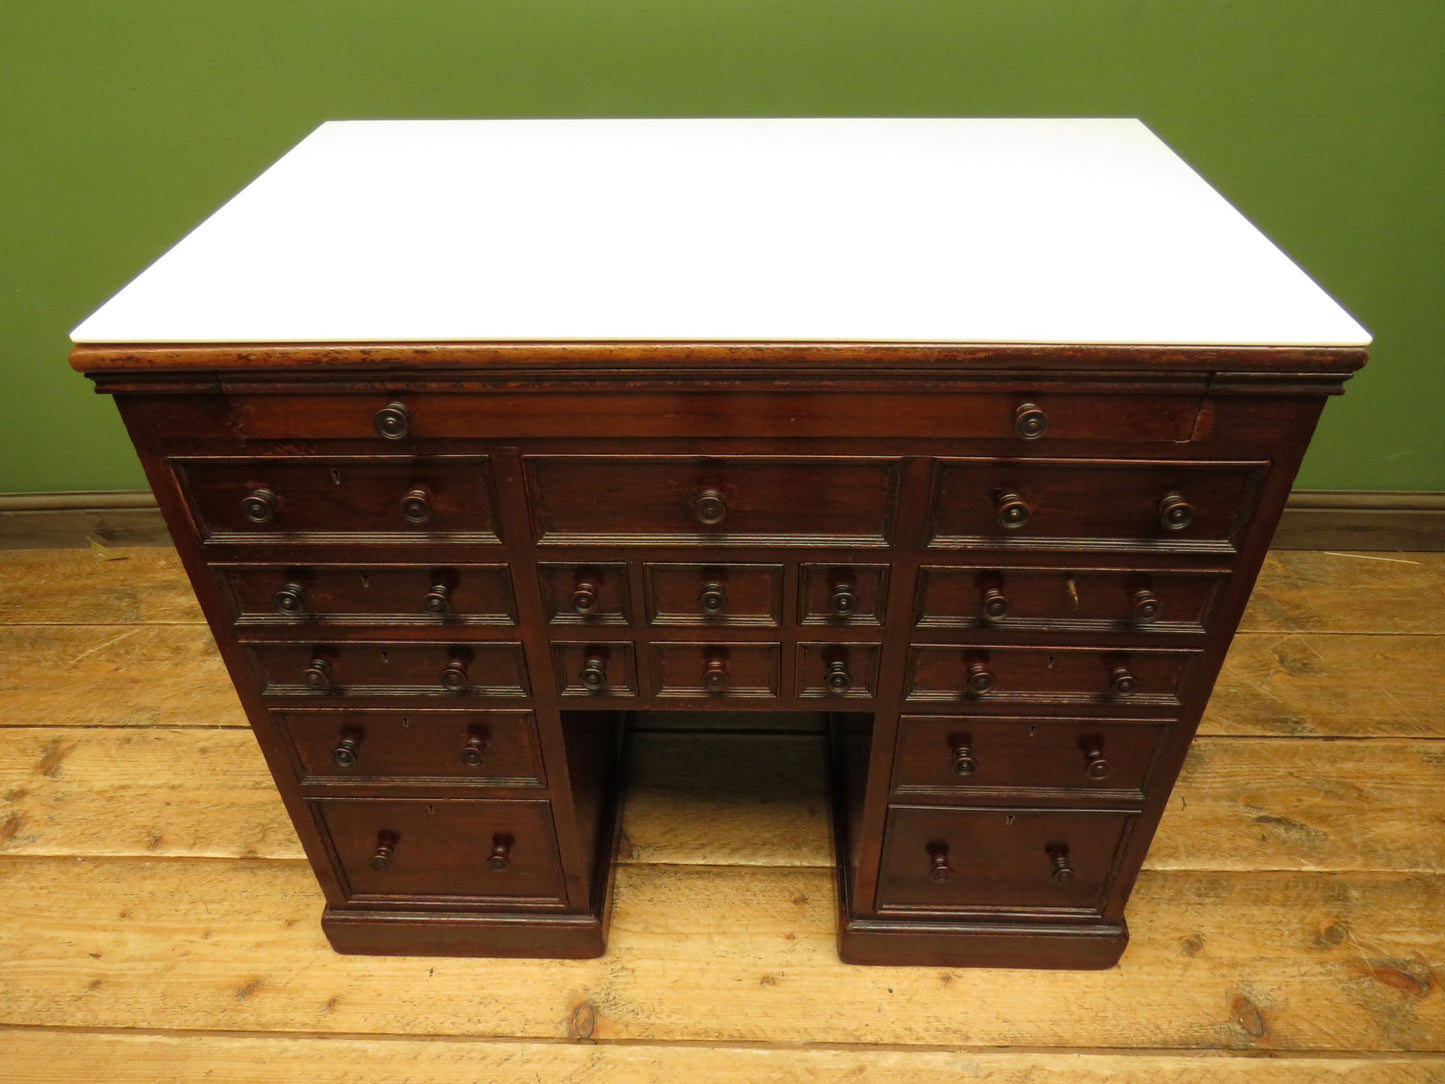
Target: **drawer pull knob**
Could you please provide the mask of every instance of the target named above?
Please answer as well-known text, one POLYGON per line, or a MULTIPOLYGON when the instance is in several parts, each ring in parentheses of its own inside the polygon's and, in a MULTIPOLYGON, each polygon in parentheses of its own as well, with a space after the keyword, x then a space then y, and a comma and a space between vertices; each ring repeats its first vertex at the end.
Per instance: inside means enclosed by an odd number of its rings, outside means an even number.
POLYGON ((1102 780, 1107 778, 1113 773, 1113 766, 1103 755, 1101 743, 1095 741, 1085 748, 1086 770, 1089 777, 1094 780, 1102 780))
POLYGON ((727 603, 727 596, 724 588, 720 582, 709 582, 703 586, 698 597, 699 608, 704 616, 719 616, 725 611, 727 603))
POLYGON ((1008 599, 1001 590, 995 587, 989 587, 984 591, 981 612, 983 620, 991 622, 1001 620, 1009 616, 1011 609, 1011 605, 1008 599))
POLYGON ((1138 678, 1124 665, 1117 665, 1111 669, 1110 693, 1115 696, 1128 697, 1138 690, 1138 678))
POLYGON ((1035 403, 1026 402, 1019 405, 1015 412, 1015 430, 1018 436, 1027 440, 1037 439, 1045 434, 1049 427, 1049 420, 1044 411, 1035 403))
POLYGON ((378 871, 385 871, 391 868, 393 861, 395 847, 398 841, 394 834, 383 832, 378 835, 377 844, 369 863, 371 869, 378 871))
POLYGON ((948 859, 947 847, 935 847, 930 850, 930 859, 929 880, 935 884, 948 884, 954 879, 954 870, 948 859))
POLYGON ((580 616, 585 617, 592 616, 597 610, 599 603, 599 595, 597 585, 589 581, 578 581, 569 599, 569 603, 573 611, 580 616))
POLYGON ((360 737, 353 733, 347 733, 342 736, 331 752, 331 758, 335 766, 339 768, 348 769, 355 767, 359 762, 360 756, 360 737))
POLYGON ((952 750, 953 759, 952 764, 952 770, 956 775, 965 776, 974 774, 978 769, 978 763, 974 755, 970 744, 965 741, 954 743, 952 750))
POLYGON ((1006 529, 1016 529, 1025 525, 1030 518, 1031 510, 1028 504, 1017 493, 1004 493, 997 498, 997 522, 1006 529))
POLYGON ((305 608, 304 593, 303 589, 298 583, 287 583, 274 594, 272 600, 273 609, 282 616, 297 616, 303 613, 305 608))
POLYGON ((445 583, 438 583, 432 585, 428 593, 424 596, 423 607, 426 613, 436 615, 446 615, 451 611, 450 589, 445 583))
POLYGON ((727 516, 727 507, 721 493, 715 489, 705 489, 695 497, 693 508, 694 516, 698 523, 704 526, 713 527, 722 523, 727 516))
POLYGON ((449 691, 460 691, 466 689, 469 684, 466 664, 462 659, 453 658, 448 661, 442 669, 440 675, 440 684, 449 691))
POLYGON ((1194 508, 1177 492, 1166 495, 1160 505, 1160 523, 1164 528, 1174 531, 1182 530, 1190 526, 1194 519, 1194 508))
POLYGON ((831 613, 836 617, 845 619, 852 617, 858 610, 858 600, 849 583, 839 582, 832 587, 829 603, 831 613))
POLYGON ((587 658, 579 673, 579 681, 588 690, 592 692, 601 692, 607 685, 605 661, 600 655, 592 655, 587 658))
POLYGON ((484 736, 479 734, 471 734, 459 753, 459 758, 462 764, 468 767, 478 767, 483 763, 486 740, 484 736))
POLYGON ((729 684, 729 678, 725 660, 718 658, 708 659, 705 665, 702 676, 702 684, 705 691, 710 694, 720 694, 726 690, 729 684))
POLYGON ((410 490, 401 500, 399 506, 402 515, 410 524, 421 524, 427 522, 431 517, 433 512, 431 494, 425 487, 418 487, 410 490))
POLYGON ((410 429, 410 414, 408 408, 400 402, 393 402, 377 411, 374 417, 375 430, 381 437, 392 440, 399 440, 408 436, 410 429))
POLYGON ((267 488, 257 488, 245 497, 241 503, 242 511, 245 518, 253 524, 262 524, 270 522, 273 518, 276 510, 277 500, 275 493, 267 488))
POLYGON ((974 661, 968 664, 968 672, 965 685, 966 692, 973 696, 980 696, 992 691, 995 686, 995 676, 988 668, 987 663, 980 661, 974 661))
POLYGON ((846 662, 842 660, 832 660, 828 665, 824 680, 825 687, 830 694, 839 696, 844 695, 850 690, 852 683, 846 662))
POLYGON ((486 865, 489 870, 496 872, 504 872, 510 868, 510 849, 512 842, 511 837, 501 836, 494 836, 490 853, 486 861, 486 865))
POLYGON ((1057 885, 1067 885, 1075 879, 1075 871, 1069 861, 1067 853, 1061 851, 1053 854, 1051 860, 1051 880, 1057 885))
POLYGON ((331 685, 332 677, 332 668, 329 660, 318 656, 311 659, 302 673, 302 682, 306 687, 316 690, 328 689, 331 685))
POLYGON ((1137 624, 1148 624, 1154 622, 1160 617, 1162 610, 1162 604, 1158 597, 1150 590, 1146 588, 1136 591, 1133 596, 1131 615, 1133 622, 1137 624))

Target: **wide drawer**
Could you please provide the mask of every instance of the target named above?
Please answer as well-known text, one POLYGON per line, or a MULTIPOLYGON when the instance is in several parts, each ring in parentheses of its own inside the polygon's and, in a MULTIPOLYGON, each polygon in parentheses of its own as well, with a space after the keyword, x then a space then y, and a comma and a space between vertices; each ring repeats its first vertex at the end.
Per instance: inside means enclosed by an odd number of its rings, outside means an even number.
POLYGON ((610 456, 536 455, 524 458, 536 538, 543 544, 698 542, 718 544, 883 545, 890 538, 899 467, 897 459, 803 456, 610 456))
POLYGON ((1014 703, 1034 705, 1102 704, 1177 707, 1187 692, 1187 684, 1199 656, 1199 652, 1149 648, 1113 649, 1066 647, 916 645, 911 649, 906 694, 910 701, 963 701, 975 704, 1014 703))
POLYGON ((518 697, 528 695, 526 672, 521 644, 507 642, 429 643, 367 641, 315 644, 304 641, 247 644, 262 682, 263 692, 273 695, 432 695, 518 697))
POLYGON ((499 533, 489 461, 486 456, 280 456, 247 458, 177 459, 171 461, 201 537, 213 541, 438 541, 498 542, 499 533))
POLYGON ((900 796, 934 796, 947 800, 966 800, 968 795, 990 790, 1017 792, 1111 792, 1141 798, 1169 725, 1167 721, 959 716, 955 717, 905 717, 900 721, 894 763, 893 793, 900 796))
POLYGON ((515 625, 515 607, 507 565, 455 564, 404 564, 377 565, 359 564, 309 564, 302 566, 259 564, 212 564, 212 569, 220 579, 234 619, 238 624, 337 625, 394 624, 444 625, 451 624, 515 625))
POLYGON ((933 546, 1003 546, 1044 549, 1079 546, 1233 553, 1254 507, 1267 464, 1208 462, 951 459, 938 462, 929 539, 933 546))
POLYGON ((963 809, 892 807, 887 818, 877 897, 880 910, 935 911, 982 910, 991 911, 1074 912, 1079 918, 1101 915, 1112 878, 1115 859, 1137 816, 1122 812, 1019 809, 963 809))
POLYGON ((462 900, 557 905, 563 898, 563 884, 548 801, 424 800, 402 799, 325 799, 310 803, 334 849, 348 902, 407 903, 462 900))
POLYGON ((655 643, 650 646, 655 696, 719 699, 776 698, 779 694, 780 645, 751 643, 655 643))
POLYGON ((272 717, 292 745, 301 782, 472 782, 494 786, 541 786, 543 779, 534 719, 530 712, 433 710, 297 709, 272 711, 272 717))

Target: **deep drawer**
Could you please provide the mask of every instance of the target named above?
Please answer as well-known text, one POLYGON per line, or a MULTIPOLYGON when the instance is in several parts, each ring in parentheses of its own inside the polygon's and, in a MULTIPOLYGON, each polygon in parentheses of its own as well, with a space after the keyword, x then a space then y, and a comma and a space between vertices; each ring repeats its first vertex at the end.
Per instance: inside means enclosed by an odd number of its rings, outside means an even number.
POLYGON ((507 565, 409 564, 400 565, 328 564, 298 566, 247 564, 212 564, 229 602, 233 620, 246 624, 419 624, 426 625, 465 624, 514 625, 517 620, 507 565))
POLYGON ((1191 651, 1145 648, 1122 650, 1096 648, 999 646, 979 647, 916 645, 911 649, 906 697, 912 701, 951 701, 977 704, 1014 703, 1034 705, 1102 704, 1177 707, 1188 691, 1187 684, 1200 653, 1191 651))
POLYGON ((521 644, 506 642, 430 643, 367 641, 320 644, 305 642, 247 644, 262 681, 263 692, 273 695, 430 695, 518 697, 527 695, 528 688, 521 644))
POLYGON ((685 626, 778 626, 780 618, 783 570, 781 565, 714 565, 648 564, 646 568, 646 593, 649 624, 685 626))
POLYGON ((454 902, 460 897, 482 903, 491 900, 556 905, 563 899, 563 884, 548 801, 502 801, 383 799, 326 800, 310 802, 335 851, 348 900, 405 903, 433 899, 454 902))

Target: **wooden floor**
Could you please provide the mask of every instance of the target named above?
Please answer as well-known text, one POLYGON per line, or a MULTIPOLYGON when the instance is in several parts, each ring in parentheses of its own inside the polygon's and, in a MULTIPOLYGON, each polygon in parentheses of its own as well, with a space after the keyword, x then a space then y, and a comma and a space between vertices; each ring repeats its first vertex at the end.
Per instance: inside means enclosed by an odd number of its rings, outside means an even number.
POLYGON ((700 734, 674 719, 638 736, 608 955, 580 962, 343 957, 331 953, 317 925, 322 901, 172 552, 145 546, 98 559, 86 550, 0 551, 0 1081, 486 1081, 1011 1081, 1445 1081, 1445 555, 1272 554, 1130 906, 1131 944, 1117 969, 1088 973, 847 967, 837 961, 820 737, 813 733, 700 734), (761 742, 769 769, 748 773, 761 742))

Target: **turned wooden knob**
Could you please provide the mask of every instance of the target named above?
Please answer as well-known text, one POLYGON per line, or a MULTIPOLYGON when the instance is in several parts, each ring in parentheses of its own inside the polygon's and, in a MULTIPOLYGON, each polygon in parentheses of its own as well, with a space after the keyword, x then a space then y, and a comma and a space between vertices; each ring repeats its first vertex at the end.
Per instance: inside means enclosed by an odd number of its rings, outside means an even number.
POLYGON ((583 617, 589 617, 596 613, 599 605, 599 594, 598 585, 589 579, 578 579, 569 598, 569 605, 576 614, 583 617))
POLYGON ((961 776, 967 776, 975 773, 978 769, 978 763, 968 739, 955 739, 952 745, 952 770, 954 774, 961 776))
POLYGON ((991 691, 995 686, 995 676, 984 661, 975 660, 968 664, 965 689, 968 694, 974 696, 981 696, 991 691))
POLYGON ((332 668, 329 659, 317 656, 311 659, 302 673, 302 683, 308 688, 322 690, 330 687, 332 679, 332 668))
POLYGON ((930 853, 930 862, 929 877, 930 881, 936 884, 948 884, 954 879, 954 870, 949 861, 947 848, 940 846, 932 849, 930 853))
POLYGON ((1051 867, 1050 878, 1056 885, 1067 885, 1075 879, 1075 871, 1070 863, 1066 852, 1060 851, 1051 855, 1051 867))
POLYGON ((468 688, 469 682, 466 664, 461 658, 451 658, 444 666, 439 674, 441 686, 450 691, 459 691, 468 688))
POLYGON ((1028 522, 1031 512, 1030 506, 1026 503, 1020 495, 1011 492, 1002 494, 996 500, 996 517, 999 524, 1008 529, 1016 529, 1022 527, 1028 522))
POLYGON ((998 587, 987 587, 983 593, 980 615, 983 619, 990 622, 1001 620, 1009 616, 1011 609, 1011 605, 1008 599, 998 587))
POLYGON ((280 615, 289 617, 301 615, 305 609, 304 589, 295 582, 286 584, 275 593, 272 598, 273 609, 280 615))
POLYGON ((424 487, 417 487, 408 491, 399 503, 400 512, 406 521, 413 524, 421 524, 427 522, 433 515, 432 496, 429 490, 424 487))
POLYGON ((718 582, 707 582, 698 594, 698 608, 704 616, 718 616, 725 612, 727 604, 727 594, 722 584, 718 582))
POLYGON ((511 837, 494 836, 490 853, 486 861, 486 865, 489 870, 497 872, 507 871, 510 867, 510 849, 512 842, 511 837))
POLYGON ((695 497, 693 505, 693 516, 699 524, 708 527, 713 527, 722 523, 726 517, 728 509, 721 492, 717 489, 709 488, 702 491, 695 497))
POLYGON ((850 690, 852 682, 845 660, 833 660, 828 663, 824 679, 824 686, 831 695, 844 695, 850 690))
POLYGON ((265 524, 273 519, 277 504, 276 494, 270 488, 257 488, 241 500, 242 513, 247 520, 255 524, 265 524))
POLYGON ((1131 618, 1135 624, 1147 624, 1156 621, 1162 613, 1162 604, 1158 597, 1150 590, 1144 587, 1135 592, 1132 599, 1131 618))
POLYGON ((378 835, 376 847, 369 861, 370 868, 379 871, 385 871, 391 867, 398 838, 394 834, 384 832, 378 835))
POLYGON ((339 768, 348 769, 355 767, 359 762, 360 735, 350 732, 345 732, 340 738, 331 752, 331 758, 335 766, 339 768))
POLYGON ((459 754, 459 758, 462 764, 468 767, 478 767, 483 763, 486 738, 480 734, 473 734, 468 737, 459 754))
POLYGON ((845 582, 837 582, 832 587, 829 599, 829 611, 836 617, 845 619, 854 615, 858 608, 858 601, 851 585, 845 582))
POLYGON ((578 675, 579 682, 590 692, 600 692, 605 689, 607 683, 605 659, 600 655, 593 654, 587 657, 578 675))
POLYGON ((445 583, 438 583, 432 585, 423 600, 423 608, 426 613, 437 615, 447 615, 451 609, 450 588, 445 583))
POLYGON ((1160 505, 1160 523, 1164 528, 1174 531, 1183 530, 1192 524, 1194 517, 1194 509, 1179 493, 1173 492, 1164 497, 1160 505))
POLYGON ((399 440, 408 436, 410 428, 410 414, 408 408, 400 402, 392 402, 375 413, 374 418, 374 426, 377 433, 386 439, 399 440))
POLYGON ((1113 771, 1113 765, 1103 756, 1102 745, 1101 741, 1095 740, 1086 746, 1084 751, 1087 775, 1094 780, 1102 780, 1110 776, 1113 771))
POLYGON ((1133 694, 1138 689, 1138 678, 1123 664, 1114 666, 1111 670, 1109 692, 1113 695, 1119 697, 1126 697, 1133 694))
POLYGON ((725 660, 718 658, 708 659, 705 664, 701 679, 704 690, 710 694, 719 694, 725 691, 729 684, 729 677, 725 660))
POLYGON ((1015 431, 1019 437, 1030 440, 1040 438, 1049 429, 1049 420, 1044 411, 1033 402, 1024 402, 1017 407, 1015 413, 1015 431))

